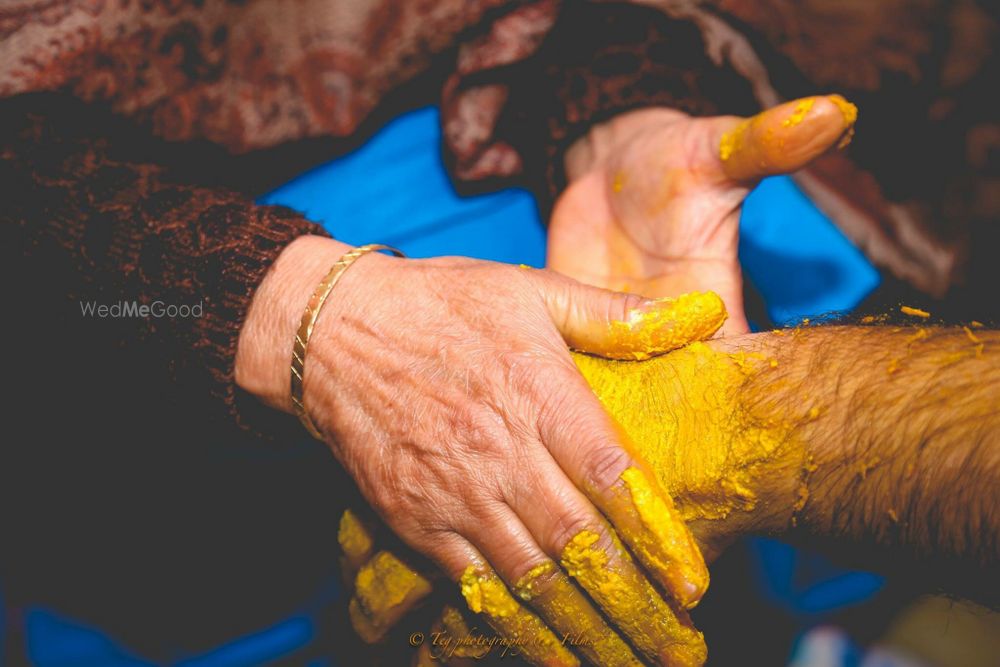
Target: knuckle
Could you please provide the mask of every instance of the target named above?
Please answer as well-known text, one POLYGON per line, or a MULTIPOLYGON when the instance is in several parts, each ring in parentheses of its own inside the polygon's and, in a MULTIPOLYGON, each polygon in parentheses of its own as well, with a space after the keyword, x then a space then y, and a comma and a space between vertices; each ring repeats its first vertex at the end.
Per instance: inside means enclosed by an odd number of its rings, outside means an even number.
POLYGON ((526 563, 520 570, 520 574, 516 579, 515 591, 523 601, 544 601, 550 598, 560 590, 554 585, 566 576, 553 560, 546 559, 526 563))
POLYGON ((630 312, 640 306, 645 299, 639 295, 622 292, 615 292, 608 295, 607 302, 607 309, 606 314, 608 321, 623 321, 628 320, 630 312))
POLYGON ((559 555, 567 544, 578 534, 586 530, 595 530, 599 524, 589 512, 568 509, 557 513, 549 530, 549 552, 555 556, 559 555))
POLYGON ((450 432, 449 436, 459 443, 465 449, 483 454, 494 453, 498 449, 500 441, 504 439, 497 419, 481 406, 468 403, 454 412, 449 418, 447 428, 450 432))
POLYGON ((540 373, 538 365, 539 355, 529 350, 506 350, 496 355, 504 383, 509 389, 522 394, 533 394, 536 389, 540 373))
POLYGON ((456 522, 463 534, 470 535, 484 533, 481 537, 490 537, 495 526, 502 526, 506 516, 506 507, 498 497, 498 495, 484 489, 467 493, 464 499, 465 511, 456 522))
MULTIPOLYGON (((561 378, 557 376, 555 380, 561 380, 562 390, 555 390, 558 386, 554 381, 544 388, 548 391, 540 391, 539 418, 556 433, 564 433, 569 430, 582 418, 587 414, 588 403, 594 400, 593 394, 581 397, 580 392, 566 389, 574 387, 573 382, 577 379, 565 373, 561 378)), ((596 409, 600 409, 601 405, 597 404, 596 409)))
POLYGON ((373 503, 381 516, 385 517, 388 525, 400 536, 408 536, 419 534, 422 521, 413 521, 419 517, 419 511, 415 509, 413 498, 404 498, 397 494, 392 494, 378 499, 373 503))
POLYGON ((597 493, 603 493, 613 486, 618 480, 621 474, 631 463, 631 457, 623 448, 617 445, 610 444, 597 447, 584 454, 583 466, 584 483, 590 485, 597 493))
POLYGON ((457 533, 451 530, 440 530, 431 534, 426 546, 422 551, 428 558, 440 567, 447 577, 455 581, 459 580, 462 574, 470 562, 468 550, 462 546, 466 541, 457 533))

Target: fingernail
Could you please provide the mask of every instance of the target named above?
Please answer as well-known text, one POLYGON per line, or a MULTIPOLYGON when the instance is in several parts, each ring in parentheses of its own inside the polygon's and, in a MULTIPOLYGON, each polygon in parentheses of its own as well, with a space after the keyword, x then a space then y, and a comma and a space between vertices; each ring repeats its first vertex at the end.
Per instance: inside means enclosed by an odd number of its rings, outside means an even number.
POLYGON ((711 336, 721 327, 728 316, 722 298, 713 292, 693 292, 674 298, 665 298, 649 300, 628 312, 625 320, 610 323, 608 358, 617 359, 644 360, 711 336))
POLYGON ((693 608, 700 600, 709 585, 709 573, 701 552, 689 530, 670 500, 650 482, 646 474, 637 468, 631 466, 622 473, 621 478, 629 492, 633 506, 646 530, 643 535, 629 537, 630 546, 635 550, 646 567, 651 570, 685 608, 693 608))
POLYGON ((850 102, 845 98, 839 94, 827 95, 827 99, 839 108, 843 116, 845 126, 849 126, 854 124, 858 116, 858 110, 857 106, 850 102))
POLYGON ((843 149, 851 143, 854 135, 854 126, 858 116, 858 111, 857 107, 842 96, 837 94, 827 96, 827 99, 836 106, 841 112, 845 128, 844 133, 837 145, 837 149, 843 149))

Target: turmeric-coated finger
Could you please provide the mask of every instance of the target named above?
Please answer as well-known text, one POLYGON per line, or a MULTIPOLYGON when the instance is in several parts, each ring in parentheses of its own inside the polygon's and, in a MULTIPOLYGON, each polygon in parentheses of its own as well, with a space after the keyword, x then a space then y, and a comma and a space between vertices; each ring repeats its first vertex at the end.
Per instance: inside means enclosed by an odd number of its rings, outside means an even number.
POLYGON ((586 353, 617 360, 643 360, 676 349, 693 342, 709 338, 722 326, 727 316, 726 308, 721 298, 713 292, 694 292, 678 296, 652 299, 629 311, 625 319, 612 322, 606 336, 594 337, 588 344, 586 353))
POLYGON ((750 182, 766 176, 791 172, 799 169, 834 146, 844 147, 850 141, 857 116, 857 108, 838 94, 803 98, 779 105, 744 120, 730 119, 719 141, 719 158, 726 176, 739 182, 750 182))
POLYGON ((481 614, 506 643, 501 650, 520 657, 533 665, 548 667, 577 667, 580 662, 545 623, 542 619, 518 602, 492 568, 484 565, 470 565, 463 574, 460 582, 461 592, 471 610, 481 614))
POLYGON ((515 584, 514 591, 521 600, 531 604, 562 639, 564 643, 572 648, 591 664, 607 667, 641 667, 642 663, 637 658, 628 644, 608 624, 583 593, 553 561, 546 561, 528 572, 515 584))
POLYGON ((672 605, 664 600, 637 568, 628 553, 612 533, 603 539, 597 533, 585 530, 577 534, 563 550, 561 561, 563 567, 611 618, 617 628, 626 634, 639 651, 648 659, 659 664, 680 667, 700 667, 708 657, 703 635, 694 628, 686 611, 678 605, 672 605))
POLYGON ((618 535, 628 546, 644 567, 683 608, 692 608, 699 602, 709 586, 709 572, 699 546, 665 490, 661 488, 655 477, 632 465, 621 474, 619 483, 605 494, 602 510, 614 526, 618 535))
POLYGON ((357 572, 371 557, 374 552, 374 539, 372 530, 360 517, 357 512, 347 508, 342 514, 338 528, 338 542, 342 552, 341 563, 342 571, 345 581, 352 585, 357 572))

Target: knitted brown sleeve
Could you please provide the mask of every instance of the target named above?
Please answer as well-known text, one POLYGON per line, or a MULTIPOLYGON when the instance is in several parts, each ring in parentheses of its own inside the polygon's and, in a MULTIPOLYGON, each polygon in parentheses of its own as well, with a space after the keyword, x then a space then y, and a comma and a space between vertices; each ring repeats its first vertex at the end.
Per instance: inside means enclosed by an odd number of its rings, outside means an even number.
POLYGON ((110 345, 158 354, 169 381, 182 384, 177 393, 216 405, 204 414, 227 414, 246 426, 267 430, 274 426, 269 411, 240 395, 234 383, 234 361, 239 332, 256 287, 283 248, 298 236, 326 232, 287 208, 254 205, 247 197, 230 191, 188 185, 165 168, 135 160, 137 137, 114 137, 114 119, 65 98, 25 97, 0 101, 0 179, 6 192, 0 215, 6 247, 23 249, 21 279, 34 281, 22 288, 58 301, 46 305, 61 315, 56 320, 68 336, 88 335, 99 328, 110 345), (146 316, 127 310, 134 305, 152 308, 146 316), (120 312, 100 315, 99 306, 118 307, 120 312), (173 307, 189 307, 194 310, 171 314, 173 307))
MULTIPOLYGON (((561 157, 567 148, 594 125, 627 111, 659 104, 697 115, 753 113, 758 107, 749 81, 726 64, 717 64, 708 53, 702 29, 691 19, 669 17, 656 9, 624 3, 564 3, 554 24, 530 55, 516 62, 463 73, 461 65, 444 90, 445 133, 456 176, 464 181, 518 175, 537 189, 545 209, 565 186, 561 157), (463 113, 463 104, 476 108, 463 113)), ((494 43, 475 44, 480 51, 498 48, 494 43)), ((463 52, 466 60, 474 60, 471 54, 463 52)))

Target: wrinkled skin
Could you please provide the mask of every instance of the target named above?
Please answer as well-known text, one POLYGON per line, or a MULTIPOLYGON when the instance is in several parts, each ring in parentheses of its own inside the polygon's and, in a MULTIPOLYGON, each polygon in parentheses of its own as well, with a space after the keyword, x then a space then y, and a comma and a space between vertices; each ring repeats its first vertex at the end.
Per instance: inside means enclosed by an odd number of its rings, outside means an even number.
MULTIPOLYGON (((565 545, 582 530, 596 532, 609 562, 649 586, 646 576, 623 548, 633 537, 650 544, 632 505, 623 502, 621 474, 637 464, 623 446, 620 434, 573 363, 567 345, 580 350, 602 347, 614 321, 628 320, 631 311, 671 310, 674 305, 589 287, 556 273, 461 258, 411 260, 369 253, 350 266, 322 311, 308 345, 304 387, 305 407, 326 441, 377 513, 405 543, 437 564, 456 583, 469 568, 496 572, 509 588, 531 569, 557 560, 565 545)), ((285 249, 257 293, 240 339, 236 381, 268 402, 288 410, 288 348, 308 296, 347 247, 330 239, 303 237, 285 249)), ((703 561, 687 529, 685 538, 651 553, 660 561, 692 563, 702 576, 697 582, 667 577, 658 583, 684 606, 697 602, 708 583, 703 561)), ((668 665, 673 648, 656 634, 658 619, 650 616, 629 629, 633 639, 656 637, 659 645, 648 642, 650 660, 668 665)), ((559 588, 568 605, 588 605, 582 592, 571 585, 559 588)), ((602 609, 613 623, 634 613, 615 601, 602 609)), ((662 603, 664 613, 687 615, 662 603)), ((561 619, 545 617, 558 631, 561 619)))

